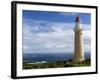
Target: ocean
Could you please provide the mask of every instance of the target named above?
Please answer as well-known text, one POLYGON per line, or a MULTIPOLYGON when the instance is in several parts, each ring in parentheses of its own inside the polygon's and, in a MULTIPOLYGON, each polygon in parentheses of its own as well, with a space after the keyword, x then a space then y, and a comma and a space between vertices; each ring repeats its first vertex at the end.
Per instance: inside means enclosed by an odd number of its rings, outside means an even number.
MULTIPOLYGON (((71 59, 73 59, 73 54, 71 53, 53 53, 55 54, 51 53, 23 53, 23 62, 30 63, 34 63, 43 61, 50 62, 63 61, 67 61, 71 59)), ((90 54, 91 53, 87 52, 85 54, 85 59, 90 59, 91 57, 90 58, 90 54)))

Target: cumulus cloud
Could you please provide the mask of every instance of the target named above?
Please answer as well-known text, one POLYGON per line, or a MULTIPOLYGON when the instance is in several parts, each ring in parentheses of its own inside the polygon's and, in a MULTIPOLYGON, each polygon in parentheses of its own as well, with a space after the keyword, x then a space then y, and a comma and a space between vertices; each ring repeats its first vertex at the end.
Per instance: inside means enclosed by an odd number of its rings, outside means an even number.
MULTIPOLYGON (((74 52, 74 30, 75 24, 73 23, 57 23, 56 21, 56 23, 45 21, 40 21, 30 20, 27 20, 23 21, 23 53, 61 53, 74 52)), ((91 43, 90 38, 91 38, 90 33, 91 35, 90 30, 91 32, 90 27, 90 25, 84 24, 82 25, 85 26, 84 29, 84 44, 85 50, 86 52, 90 51, 90 41, 91 43)))

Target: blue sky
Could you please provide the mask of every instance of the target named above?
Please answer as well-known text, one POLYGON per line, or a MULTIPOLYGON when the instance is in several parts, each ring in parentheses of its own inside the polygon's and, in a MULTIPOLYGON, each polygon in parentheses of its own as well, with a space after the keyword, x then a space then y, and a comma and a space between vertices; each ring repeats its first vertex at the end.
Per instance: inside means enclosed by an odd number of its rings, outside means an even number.
POLYGON ((74 21, 76 17, 77 16, 75 15, 80 16, 81 19, 83 24, 90 24, 90 14, 88 13, 83 14, 85 13, 70 13, 66 12, 68 13, 64 12, 53 12, 45 11, 47 12, 43 11, 23 11, 23 17, 29 19, 41 20, 53 22, 65 22, 74 23, 74 21))
POLYGON ((58 12, 42 11, 37 11, 23 10, 23 53, 60 53, 64 52, 62 53, 72 52, 73 54, 74 50, 74 34, 75 20, 76 16, 80 16, 81 20, 81 24, 84 30, 83 32, 84 40, 84 44, 85 52, 90 52, 90 44, 91 40, 90 42, 91 35, 90 37, 91 32, 90 34, 91 29, 90 25, 91 16, 89 13, 77 13, 69 12, 71 13, 67 12, 58 12))

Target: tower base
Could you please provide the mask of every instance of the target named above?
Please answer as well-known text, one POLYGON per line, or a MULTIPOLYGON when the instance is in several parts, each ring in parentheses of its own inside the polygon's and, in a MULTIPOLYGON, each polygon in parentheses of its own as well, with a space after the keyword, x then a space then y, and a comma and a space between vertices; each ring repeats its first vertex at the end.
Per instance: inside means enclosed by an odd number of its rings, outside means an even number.
POLYGON ((75 58, 77 59, 73 59, 72 62, 75 63, 80 63, 86 60, 83 58, 75 58))

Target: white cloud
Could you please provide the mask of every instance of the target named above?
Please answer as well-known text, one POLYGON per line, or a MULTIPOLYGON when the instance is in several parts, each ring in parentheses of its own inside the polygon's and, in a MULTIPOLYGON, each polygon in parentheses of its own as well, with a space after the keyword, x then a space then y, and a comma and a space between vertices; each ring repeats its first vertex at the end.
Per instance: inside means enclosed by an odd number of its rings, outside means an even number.
POLYGON ((75 13, 70 12, 68 13, 64 12, 66 13, 62 12, 59 14, 67 16, 71 15, 72 16, 76 16, 78 14, 74 12, 75 13))
POLYGON ((23 45, 23 49, 28 49, 28 47, 29 46, 23 45))
POLYGON ((64 48, 68 45, 64 44, 60 44, 62 45, 59 45, 56 47, 60 48, 64 48))
MULTIPOLYGON (((72 23, 54 23, 42 21, 32 21, 33 24, 29 23, 31 24, 28 23, 29 24, 24 23, 26 24, 23 24, 23 52, 26 53, 55 53, 70 52, 74 52, 74 31, 73 27, 74 29, 74 24, 72 23), (40 25, 40 23, 45 24, 46 24, 46 26, 42 25, 40 25)), ((90 33, 91 35, 90 30, 90 26, 85 24, 83 25, 85 26, 84 30, 83 35, 84 33, 84 43, 85 51, 90 51, 90 37, 91 39, 90 33)))

